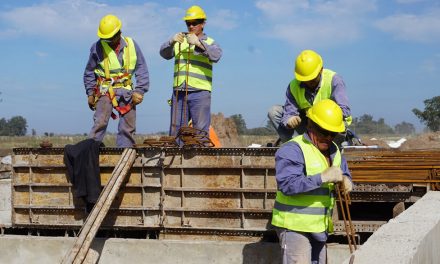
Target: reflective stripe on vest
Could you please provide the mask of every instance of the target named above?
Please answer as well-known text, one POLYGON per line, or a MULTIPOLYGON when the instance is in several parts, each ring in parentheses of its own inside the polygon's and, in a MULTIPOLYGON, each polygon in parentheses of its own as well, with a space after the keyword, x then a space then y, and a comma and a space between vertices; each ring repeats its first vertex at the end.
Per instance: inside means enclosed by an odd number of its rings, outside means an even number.
POLYGON ((126 45, 123 50, 123 65, 121 65, 114 50, 105 42, 103 41, 100 42, 103 48, 104 59, 99 62, 98 66, 95 70, 95 74, 99 77, 99 81, 98 85, 102 86, 100 90, 106 90, 111 85, 115 88, 124 88, 130 90, 132 89, 132 81, 131 83, 132 74, 135 68, 137 59, 136 51, 133 40, 128 37, 124 38, 126 45))
MULTIPOLYGON (((325 183, 319 188, 304 193, 288 196, 277 190, 274 208, 273 207, 272 225, 296 231, 305 232, 317 233, 326 231, 333 232, 332 213, 335 199, 333 194, 334 184, 329 184, 325 183)), ((305 139, 303 135, 299 135, 291 140, 299 144, 304 156, 306 172, 307 176, 311 176, 320 173, 329 167, 326 158, 322 154, 312 143, 305 139)), ((341 166, 341 154, 337 149, 332 166, 341 166)))
MULTIPOLYGON (((194 54, 195 45, 188 45, 185 37, 183 44, 180 44, 180 54, 179 51, 179 42, 174 45, 175 62, 174 69, 174 76, 173 87, 178 87, 183 84, 187 77, 187 68, 188 66, 188 85, 196 89, 212 91, 212 62, 206 56, 194 54), (187 66, 188 58, 188 54, 189 56, 189 65, 187 66), (189 54, 188 53, 189 48, 189 54)), ((213 39, 208 37, 205 42, 210 45, 215 41, 213 39)))

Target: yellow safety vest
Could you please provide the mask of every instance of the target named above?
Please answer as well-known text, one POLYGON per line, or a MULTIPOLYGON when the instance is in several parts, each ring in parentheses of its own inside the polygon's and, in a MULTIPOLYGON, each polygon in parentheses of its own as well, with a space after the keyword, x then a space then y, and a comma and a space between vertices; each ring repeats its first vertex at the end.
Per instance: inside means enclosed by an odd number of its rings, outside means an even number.
MULTIPOLYGON (((332 81, 333 77, 336 73, 328 69, 323 69, 322 73, 320 89, 318 91, 314 99, 313 104, 314 104, 325 99, 330 99, 332 91, 332 81)), ((305 97, 305 88, 301 87, 299 80, 293 79, 289 85, 291 94, 295 99, 298 105, 299 109, 305 111, 312 106, 305 97)), ((352 116, 344 117, 344 120, 349 126, 352 122, 352 116)))
MULTIPOLYGON (((189 45, 185 38, 183 43, 175 43, 174 46, 175 61, 174 70, 174 76, 173 87, 178 87, 186 81, 188 85, 196 89, 203 90, 212 91, 212 69, 213 63, 206 56, 194 54, 195 45, 189 45)), ((213 39, 208 37, 205 41, 210 46, 214 41, 213 39)))
POLYGON ((137 59, 136 52, 133 40, 129 37, 125 37, 126 45, 123 50, 124 55, 123 58, 123 65, 121 65, 114 50, 105 42, 101 40, 101 44, 103 48, 104 58, 103 60, 99 62, 98 66, 95 70, 95 73, 98 77, 98 84, 101 92, 105 92, 109 87, 116 88, 122 88, 130 90, 132 89, 132 83, 131 78, 135 68, 137 59))
MULTIPOLYGON (((333 183, 323 183, 321 187, 311 191, 294 195, 284 195, 281 191, 277 191, 272 218, 272 225, 291 230, 303 232, 318 233, 326 231, 333 232, 332 212, 335 200, 333 192, 335 187, 333 183)), ((320 173, 329 167, 326 158, 310 141, 306 140, 302 134, 290 140, 298 143, 303 153, 307 177, 320 173)), ((340 167, 341 163, 341 155, 339 149, 337 149, 332 166, 340 167)))

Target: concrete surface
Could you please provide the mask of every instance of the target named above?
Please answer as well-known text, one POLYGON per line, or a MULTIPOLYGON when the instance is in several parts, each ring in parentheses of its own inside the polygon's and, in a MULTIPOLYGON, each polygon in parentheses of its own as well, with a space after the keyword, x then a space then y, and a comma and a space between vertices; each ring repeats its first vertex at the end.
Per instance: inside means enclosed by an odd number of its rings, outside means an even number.
MULTIPOLYGON (((381 227, 354 253, 354 263, 358 264, 383 263, 387 263, 391 264, 396 263, 440 263, 440 192, 430 191, 413 205, 397 217, 381 227)), ((348 264, 350 260, 346 259, 344 264, 348 264)))
POLYGON ((12 222, 11 218, 12 216, 11 194, 11 179, 1 179, 0 182, 0 226, 7 226, 5 227, 11 226, 12 222))
MULTIPOLYGON (((178 264, 188 263, 195 264, 218 263, 237 264, 271 264, 280 263, 279 245, 275 243, 269 243, 261 242, 255 243, 233 242, 195 241, 182 241, 139 239, 120 239, 113 238, 105 240, 96 239, 92 245, 92 249, 102 254, 98 263, 112 264, 117 263, 145 263, 178 264)), ((59 263, 73 244, 74 238, 52 237, 38 237, 5 235, 0 237, 0 263, 30 263, 59 263)), ((341 263, 349 254, 348 245, 329 245, 329 264, 341 263)))

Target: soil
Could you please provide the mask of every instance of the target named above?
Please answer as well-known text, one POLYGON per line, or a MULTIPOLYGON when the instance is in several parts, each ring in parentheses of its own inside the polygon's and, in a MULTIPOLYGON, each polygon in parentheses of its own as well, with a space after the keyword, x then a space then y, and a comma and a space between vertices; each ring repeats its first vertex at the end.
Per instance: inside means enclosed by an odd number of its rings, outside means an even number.
POLYGON ((211 117, 211 125, 214 129, 222 145, 222 147, 235 147, 240 145, 236 126, 234 121, 230 118, 225 118, 222 112, 217 114, 212 114, 211 117))
MULTIPOLYGON (((404 150, 427 149, 440 149, 440 131, 434 132, 419 134, 410 136, 404 136, 400 137, 407 140, 401 144, 401 146, 397 149, 404 150)), ((376 145, 380 148, 384 148, 386 149, 391 148, 387 143, 388 139, 365 137, 360 136, 363 144, 368 145, 376 145)), ((396 137, 393 138, 396 140, 396 137)))
POLYGON ((403 143, 399 149, 403 150, 416 149, 439 149, 440 147, 440 131, 435 132, 427 133, 426 133, 409 138, 403 143))

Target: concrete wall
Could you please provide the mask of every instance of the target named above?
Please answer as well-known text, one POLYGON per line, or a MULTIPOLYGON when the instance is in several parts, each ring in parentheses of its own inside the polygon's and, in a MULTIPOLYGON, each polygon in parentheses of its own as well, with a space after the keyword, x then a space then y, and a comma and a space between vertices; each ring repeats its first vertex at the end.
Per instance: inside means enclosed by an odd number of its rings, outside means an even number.
MULTIPOLYGON (((430 191, 413 205, 397 217, 381 227, 354 253, 354 263, 358 264, 383 263, 440 263, 440 192, 436 192, 430 191)), ((344 263, 348 264, 350 260, 346 259, 344 263)))
MULTIPOLYGON (((149 263, 172 264, 186 263, 197 264, 215 263, 236 264, 280 264, 280 252, 278 243, 265 243, 261 242, 255 243, 233 242, 195 241, 181 241, 138 239, 117 239, 113 238, 105 240, 96 239, 92 246, 93 251, 100 253, 99 263, 111 264, 115 263, 149 263)), ((47 264, 54 263, 59 264, 73 243, 74 238, 14 236, 7 235, 0 237, 0 263, 6 263, 10 264, 17 263, 43 263, 47 264)), ((329 245, 328 258, 330 264, 340 263, 350 254, 347 245, 329 245)))
POLYGON ((11 220, 12 213, 11 202, 11 179, 0 179, 0 226, 7 226, 5 227, 11 226, 12 221, 11 220))

